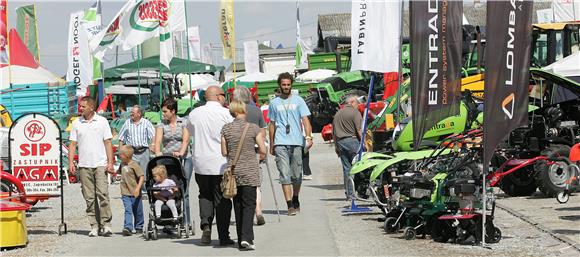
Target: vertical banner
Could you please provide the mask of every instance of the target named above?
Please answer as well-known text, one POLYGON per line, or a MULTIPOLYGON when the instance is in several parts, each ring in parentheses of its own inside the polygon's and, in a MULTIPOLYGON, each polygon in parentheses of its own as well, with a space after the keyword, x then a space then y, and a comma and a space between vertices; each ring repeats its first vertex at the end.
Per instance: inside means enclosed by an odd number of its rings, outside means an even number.
POLYGON ((213 58, 212 54, 211 45, 208 43, 202 45, 202 57, 201 61, 204 63, 209 64, 213 64, 213 58))
POLYGON ((96 59, 102 62, 105 54, 108 50, 114 47, 122 44, 121 34, 128 28, 121 28, 121 21, 125 16, 129 15, 129 11, 135 6, 135 0, 128 0, 125 4, 114 17, 113 20, 94 37, 90 41, 90 45, 91 51, 96 59))
POLYGON ((28 6, 23 6, 16 9, 17 17, 17 31, 27 48, 37 61, 39 61, 39 53, 37 37, 37 22, 35 12, 35 5, 26 5, 28 6))
POLYGON ((351 70, 360 70, 380 72, 398 72, 399 68, 399 59, 401 30, 402 1, 384 1, 362 0, 352 0, 351 30, 351 36, 352 44, 351 57, 352 63, 351 70))
POLYGON ((8 49, 7 16, 7 0, 0 0, 0 65, 3 64, 8 64, 9 62, 8 54, 7 47, 8 49))
POLYGON ((235 54, 235 42, 234 19, 234 4, 233 0, 220 0, 219 21, 220 32, 223 49, 223 59, 233 59, 235 54))
POLYGON ((202 61, 201 48, 201 42, 199 32, 199 27, 197 26, 193 26, 188 29, 189 36, 188 40, 189 44, 189 48, 188 50, 190 55, 190 59, 193 60, 198 61, 202 61))
MULTIPOLYGON (((102 29, 102 19, 101 5, 100 0, 98 0, 88 9, 84 10, 84 14, 83 18, 81 22, 82 27, 84 28, 88 37, 89 41, 96 37, 102 29)), ((92 59, 93 67, 93 79, 95 80, 102 79, 101 63, 98 59, 93 57, 92 59)))
POLYGON ((71 13, 69 27, 68 47, 67 58, 68 58, 67 81, 73 81, 76 85, 76 96, 85 96, 87 91, 87 87, 93 84, 93 67, 92 58, 90 53, 89 42, 85 29, 82 28, 81 21, 84 15, 83 11, 71 13))
POLYGON ((245 70, 247 74, 255 73, 259 72, 259 56, 258 45, 257 41, 248 41, 244 42, 244 64, 245 70))
POLYGON ((462 24, 463 2, 447 0, 430 0, 428 1, 410 1, 410 29, 411 61, 413 142, 415 150, 419 148, 424 134, 438 122, 445 118, 459 113, 462 58, 462 24))
POLYGON ((488 165, 497 145, 515 128, 528 125, 528 96, 529 74, 532 34, 532 1, 488 1, 487 6, 487 39, 486 68, 484 94, 484 160, 484 171, 487 171, 488 165))

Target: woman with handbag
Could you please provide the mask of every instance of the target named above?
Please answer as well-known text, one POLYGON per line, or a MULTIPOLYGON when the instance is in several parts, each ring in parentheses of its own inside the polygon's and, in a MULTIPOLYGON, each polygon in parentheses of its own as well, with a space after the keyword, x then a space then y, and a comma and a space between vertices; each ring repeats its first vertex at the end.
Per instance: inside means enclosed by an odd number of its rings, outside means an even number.
MULTIPOLYGON (((224 126, 221 132, 221 147, 223 156, 228 157, 228 167, 226 174, 229 172, 235 177, 235 185, 237 192, 233 198, 239 249, 245 250, 254 250, 253 220, 256 204, 256 188, 260 186, 260 173, 259 164, 254 145, 258 145, 259 151, 260 159, 265 159, 267 150, 264 141, 264 136, 258 126, 247 122, 245 104, 240 101, 234 101, 229 104, 230 113, 235 117, 234 121, 224 126)), ((225 184, 224 197, 227 193, 231 197, 231 186, 225 184)))

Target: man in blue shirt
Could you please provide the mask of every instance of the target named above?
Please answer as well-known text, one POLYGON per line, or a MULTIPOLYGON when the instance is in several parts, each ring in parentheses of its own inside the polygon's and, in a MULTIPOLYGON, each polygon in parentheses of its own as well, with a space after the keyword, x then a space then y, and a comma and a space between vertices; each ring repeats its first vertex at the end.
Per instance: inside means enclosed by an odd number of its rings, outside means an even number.
POLYGON ((311 134, 312 132, 310 123, 308 117, 311 114, 304 100, 298 95, 292 95, 292 89, 293 77, 288 73, 281 73, 277 79, 280 90, 280 96, 274 99, 270 102, 268 114, 270 121, 269 127, 270 147, 270 153, 276 157, 276 162, 280 175, 279 180, 282 185, 284 196, 287 203, 289 216, 293 216, 300 212, 299 194, 302 181, 302 155, 304 146, 309 149, 313 143, 311 134), (304 138, 302 131, 303 127, 306 136, 304 138))

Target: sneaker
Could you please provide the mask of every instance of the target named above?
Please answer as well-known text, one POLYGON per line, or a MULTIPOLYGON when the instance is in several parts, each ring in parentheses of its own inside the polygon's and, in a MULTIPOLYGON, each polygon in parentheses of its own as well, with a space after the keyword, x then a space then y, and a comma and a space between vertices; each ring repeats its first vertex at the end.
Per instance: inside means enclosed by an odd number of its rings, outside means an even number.
POLYGON ((296 211, 295 208, 292 207, 288 209, 288 216, 294 216, 296 215, 296 211))
POLYGON ((106 237, 110 237, 112 235, 112 231, 111 228, 106 226, 107 227, 104 227, 103 233, 102 235, 106 237))
POLYGON ((302 179, 303 180, 312 180, 313 179, 312 175, 304 175, 302 179))
POLYGON ((256 248, 254 244, 253 243, 253 242, 246 241, 242 241, 241 244, 242 248, 245 250, 255 250, 256 248))
POLYGON ((122 235, 125 236, 131 236, 132 234, 132 233, 129 229, 125 228, 124 228, 122 232, 122 235))
POLYGON ((296 214, 300 213, 300 203, 298 199, 297 198, 293 198, 292 201, 293 206, 296 213, 296 214))
POLYGON ((233 240, 229 238, 227 239, 223 239, 225 240, 220 239, 219 245, 222 246, 227 246, 236 244, 237 243, 233 240))
POLYGON ((205 245, 207 245, 211 244, 211 229, 207 225, 203 230, 201 239, 201 243, 205 245))
POLYGON ((95 226, 93 227, 92 228, 88 235, 90 236, 88 237, 94 237, 98 236, 98 227, 95 226))
POLYGON ((257 215, 256 217, 257 221, 257 225, 260 226, 265 224, 266 223, 263 215, 257 215))

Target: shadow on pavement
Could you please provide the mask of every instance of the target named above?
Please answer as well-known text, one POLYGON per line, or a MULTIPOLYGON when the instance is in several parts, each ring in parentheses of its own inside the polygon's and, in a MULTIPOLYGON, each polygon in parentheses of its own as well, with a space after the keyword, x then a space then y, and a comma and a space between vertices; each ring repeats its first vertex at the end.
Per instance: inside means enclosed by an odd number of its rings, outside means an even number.
POLYGON ((580 215, 566 215, 564 216, 559 216, 560 219, 572 221, 579 221, 580 219, 580 215))
POLYGON ((560 211, 580 211, 580 206, 576 206, 578 207, 570 207, 556 208, 553 210, 560 211))
MULTIPOLYGON (((28 230, 28 234, 31 235, 39 235, 54 234, 58 234, 58 232, 57 230, 51 231, 53 230, 37 230, 31 229, 33 230, 28 230)), ((88 233, 87 234, 88 236, 88 233)))
POLYGON ((334 185, 308 185, 305 187, 309 187, 316 188, 326 190, 344 190, 344 185, 342 184, 336 184, 334 185))
POLYGON ((318 199, 321 201, 339 201, 346 202, 346 200, 343 196, 342 198, 332 198, 318 199))
POLYGON ((565 229, 561 229, 559 230, 552 230, 553 233, 569 235, 576 235, 580 234, 580 230, 571 230, 565 229))

